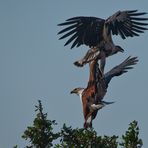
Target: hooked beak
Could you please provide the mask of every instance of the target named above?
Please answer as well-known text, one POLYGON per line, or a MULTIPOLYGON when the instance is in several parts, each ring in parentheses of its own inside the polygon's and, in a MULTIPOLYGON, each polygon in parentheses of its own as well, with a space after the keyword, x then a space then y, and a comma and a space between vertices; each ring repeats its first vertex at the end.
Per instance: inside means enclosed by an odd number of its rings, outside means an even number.
POLYGON ((70 93, 70 94, 74 94, 75 92, 73 89, 70 93))
POLYGON ((119 51, 123 53, 124 51, 123 47, 122 49, 121 47, 119 51))
POLYGON ((124 49, 119 46, 116 46, 117 49, 118 47, 118 51, 123 53, 124 51, 124 49))

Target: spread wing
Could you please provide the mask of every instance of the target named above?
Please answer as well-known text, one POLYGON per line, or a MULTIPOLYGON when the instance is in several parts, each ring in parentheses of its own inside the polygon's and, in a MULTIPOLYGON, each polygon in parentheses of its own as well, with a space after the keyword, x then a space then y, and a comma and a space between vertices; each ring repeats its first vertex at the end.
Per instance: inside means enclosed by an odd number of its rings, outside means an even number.
POLYGON ((121 39, 125 39, 127 37, 139 36, 140 33, 144 33, 144 30, 148 30, 148 28, 146 28, 144 27, 148 25, 148 23, 143 22, 148 20, 148 18, 139 17, 144 15, 147 13, 143 12, 137 12, 137 10, 132 10, 130 11, 119 11, 115 13, 115 14, 111 16, 106 20, 105 25, 107 29, 108 34, 112 33, 114 35, 118 35, 118 34, 123 38, 121 39))
POLYGON ((129 55, 129 57, 122 62, 122 63, 117 66, 116 66, 110 70, 110 71, 105 74, 105 80, 107 87, 111 79, 115 76, 119 76, 123 74, 124 73, 128 72, 128 70, 134 68, 132 66, 136 64, 137 64, 138 60, 137 57, 130 57, 129 55))
POLYGON ((66 28, 65 28, 58 33, 59 34, 63 34, 64 32, 64 35, 58 39, 63 39, 67 37, 69 37, 69 38, 65 44, 64 46, 65 46, 72 42, 71 50, 74 47, 78 47, 83 44, 84 44, 91 47, 92 46, 96 46, 101 39, 102 37, 102 33, 105 20, 103 19, 98 18, 94 17, 87 17, 81 16, 83 17, 74 17, 67 20, 63 23, 57 25, 60 26, 66 26, 66 28))

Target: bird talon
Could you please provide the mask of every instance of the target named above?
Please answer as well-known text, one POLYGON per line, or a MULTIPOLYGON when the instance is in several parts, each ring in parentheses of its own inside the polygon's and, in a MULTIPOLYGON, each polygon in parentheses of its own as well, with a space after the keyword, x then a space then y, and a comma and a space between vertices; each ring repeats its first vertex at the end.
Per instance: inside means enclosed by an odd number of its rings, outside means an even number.
POLYGON ((81 61, 77 61, 73 63, 75 66, 79 67, 83 67, 83 62, 81 61))

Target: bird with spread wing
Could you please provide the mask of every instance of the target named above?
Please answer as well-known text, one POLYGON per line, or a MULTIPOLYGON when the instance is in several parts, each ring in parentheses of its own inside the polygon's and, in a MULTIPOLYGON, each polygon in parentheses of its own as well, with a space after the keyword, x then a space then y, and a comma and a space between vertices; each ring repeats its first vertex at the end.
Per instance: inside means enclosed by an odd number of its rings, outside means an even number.
POLYGON ((65 46, 71 43, 72 43, 71 49, 75 47, 79 47, 81 45, 85 44, 85 45, 90 47, 89 51, 84 58, 75 62, 74 64, 78 66, 82 66, 87 63, 90 62, 94 58, 96 54, 100 54, 100 68, 103 73, 105 65, 106 59, 106 57, 110 56, 117 53, 117 52, 121 52, 125 51, 119 46, 117 46, 113 43, 112 36, 113 35, 120 35, 122 39, 126 39, 127 37, 131 37, 138 36, 146 30, 148 30, 145 26, 147 27, 148 23, 144 22, 148 20, 148 18, 142 17, 140 17, 146 14, 145 12, 139 12, 136 10, 130 10, 128 11, 118 11, 107 19, 98 18, 96 17, 92 17, 80 16, 71 18, 66 20, 64 23, 58 24, 60 26, 67 26, 58 33, 59 34, 64 34, 58 39, 63 39, 67 37, 69 37, 69 38, 65 44, 65 46))
POLYGON ((92 120, 95 119, 96 116, 98 111, 99 110, 105 106, 109 104, 115 103, 113 102, 107 102, 103 101, 103 99, 107 91, 108 85, 111 80, 113 77, 122 75, 124 73, 128 72, 128 70, 133 68, 132 66, 136 64, 137 64, 138 60, 137 57, 129 57, 126 59, 120 64, 111 69, 111 70, 103 75, 102 76, 102 72, 100 71, 98 63, 97 64, 98 59, 96 59, 92 61, 89 63, 90 71, 89 79, 88 84, 86 88, 76 88, 70 92, 73 93, 74 93, 80 96, 80 100, 82 104, 83 110, 83 114, 85 122, 84 123, 84 128, 92 127, 92 120))

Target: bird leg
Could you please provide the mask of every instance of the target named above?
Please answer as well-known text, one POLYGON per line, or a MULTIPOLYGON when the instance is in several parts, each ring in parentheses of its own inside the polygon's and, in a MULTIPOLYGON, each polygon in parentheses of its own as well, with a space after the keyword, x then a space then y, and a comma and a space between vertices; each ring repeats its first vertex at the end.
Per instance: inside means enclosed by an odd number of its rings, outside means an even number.
POLYGON ((87 52, 85 56, 81 59, 75 62, 74 61, 74 65, 79 66, 77 67, 82 67, 86 64, 96 59, 100 53, 101 52, 97 49, 99 48, 94 47, 92 48, 90 48, 87 52))

